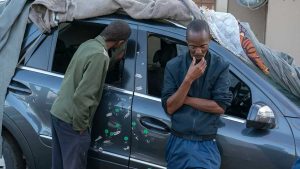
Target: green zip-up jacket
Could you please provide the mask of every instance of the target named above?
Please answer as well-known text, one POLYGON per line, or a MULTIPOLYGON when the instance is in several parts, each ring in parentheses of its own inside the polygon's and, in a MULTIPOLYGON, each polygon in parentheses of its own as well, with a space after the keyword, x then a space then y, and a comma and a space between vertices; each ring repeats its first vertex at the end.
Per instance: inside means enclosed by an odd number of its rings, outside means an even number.
POLYGON ((95 112, 101 99, 103 89, 107 71, 109 64, 109 58, 105 41, 100 35, 93 39, 89 40, 80 45, 73 57, 68 67, 63 80, 61 88, 51 110, 52 115, 67 123, 72 124, 74 130, 78 131, 82 131, 90 128, 91 123, 95 112))

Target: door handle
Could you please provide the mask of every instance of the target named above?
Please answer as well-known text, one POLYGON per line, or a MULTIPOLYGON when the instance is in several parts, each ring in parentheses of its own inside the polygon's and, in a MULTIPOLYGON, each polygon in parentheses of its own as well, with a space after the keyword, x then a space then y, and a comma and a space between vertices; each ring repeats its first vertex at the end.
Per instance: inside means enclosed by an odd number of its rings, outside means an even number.
POLYGON ((12 80, 8 87, 8 90, 14 93, 19 94, 26 95, 30 95, 32 92, 29 87, 28 87, 22 83, 14 80, 12 80))
POLYGON ((165 134, 169 133, 170 131, 170 129, 167 124, 166 124, 160 120, 150 117, 141 117, 140 119, 140 123, 146 128, 150 130, 155 130, 153 131, 159 132, 165 134))

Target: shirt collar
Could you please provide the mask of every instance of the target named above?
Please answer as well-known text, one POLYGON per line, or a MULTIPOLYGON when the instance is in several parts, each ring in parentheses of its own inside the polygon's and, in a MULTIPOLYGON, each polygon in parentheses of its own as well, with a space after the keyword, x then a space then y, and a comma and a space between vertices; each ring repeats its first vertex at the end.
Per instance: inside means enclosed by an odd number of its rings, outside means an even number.
POLYGON ((101 35, 99 35, 95 38, 103 47, 104 45, 104 47, 107 52, 107 48, 105 40, 101 35))

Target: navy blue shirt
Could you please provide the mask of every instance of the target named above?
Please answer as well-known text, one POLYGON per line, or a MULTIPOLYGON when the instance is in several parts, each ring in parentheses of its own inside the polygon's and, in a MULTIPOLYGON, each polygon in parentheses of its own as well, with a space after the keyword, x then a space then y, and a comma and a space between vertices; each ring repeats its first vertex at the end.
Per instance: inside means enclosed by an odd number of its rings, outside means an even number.
MULTIPOLYGON (((232 94, 229 90, 230 85, 229 76, 229 63, 225 62, 221 57, 211 53, 207 52, 205 58, 207 62, 207 67, 204 74, 193 82, 187 96, 194 97, 212 100, 216 101, 217 104, 225 110, 231 103, 232 98, 232 94)), ((193 140, 197 140, 198 136, 211 135, 216 135, 219 124, 219 119, 220 115, 212 113, 204 112, 198 110, 188 105, 184 105, 171 115, 172 127, 172 131, 179 133, 187 138, 193 140)), ((164 83, 162 91, 162 105, 166 113, 167 111, 167 105, 166 105, 168 98, 174 94, 178 89, 183 81, 187 72, 192 61, 189 51, 186 55, 177 56, 168 62, 165 69, 164 76, 164 83)))

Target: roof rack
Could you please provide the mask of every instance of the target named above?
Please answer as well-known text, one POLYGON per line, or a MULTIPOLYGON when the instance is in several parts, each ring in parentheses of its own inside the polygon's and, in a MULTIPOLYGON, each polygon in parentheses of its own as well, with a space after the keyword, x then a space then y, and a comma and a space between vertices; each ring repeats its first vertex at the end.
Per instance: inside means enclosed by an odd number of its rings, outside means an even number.
POLYGON ((176 26, 181 28, 186 29, 186 26, 184 26, 180 24, 173 21, 167 19, 163 19, 163 20, 176 26))

